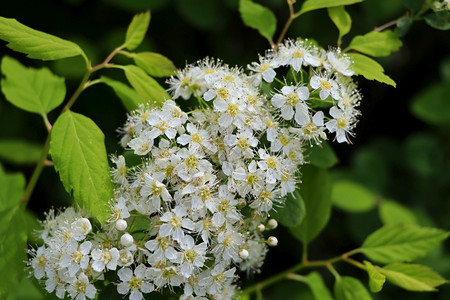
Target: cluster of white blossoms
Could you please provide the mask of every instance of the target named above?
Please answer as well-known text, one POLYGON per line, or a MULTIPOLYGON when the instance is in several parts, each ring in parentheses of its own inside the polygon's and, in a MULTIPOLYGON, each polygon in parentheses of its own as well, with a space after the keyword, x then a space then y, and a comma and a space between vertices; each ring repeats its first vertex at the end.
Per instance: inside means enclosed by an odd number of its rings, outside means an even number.
POLYGON ((442 0, 438 1, 434 1, 433 4, 433 9, 437 11, 444 10, 450 10, 450 0, 442 0))
POLYGON ((117 285, 117 291, 133 300, 143 299, 144 294, 166 290, 177 292, 181 299, 231 299, 235 293, 235 282, 240 272, 258 272, 263 263, 268 246, 275 246, 278 241, 274 236, 267 236, 266 231, 277 227, 277 221, 269 217, 272 212, 281 209, 288 194, 294 192, 300 176, 299 168, 307 161, 303 154, 304 147, 318 144, 330 134, 339 142, 348 142, 358 114, 356 107, 361 98, 352 80, 351 61, 338 50, 326 51, 303 41, 287 41, 247 67, 252 71, 249 76, 238 68, 231 68, 220 61, 205 59, 187 67, 168 80, 173 100, 166 100, 161 107, 143 106, 130 114, 123 129, 122 145, 141 158, 141 163, 135 166, 127 166, 124 156, 113 156, 112 180, 115 185, 115 196, 111 204, 111 216, 101 229, 93 229, 87 216, 69 209, 57 216, 49 215, 42 234, 44 245, 33 251, 30 263, 36 278, 45 280, 46 289, 61 298, 67 293, 75 299, 94 298, 97 292, 96 282, 108 279, 117 285), (179 98, 191 99, 198 103, 197 109, 186 113, 173 101, 179 98))

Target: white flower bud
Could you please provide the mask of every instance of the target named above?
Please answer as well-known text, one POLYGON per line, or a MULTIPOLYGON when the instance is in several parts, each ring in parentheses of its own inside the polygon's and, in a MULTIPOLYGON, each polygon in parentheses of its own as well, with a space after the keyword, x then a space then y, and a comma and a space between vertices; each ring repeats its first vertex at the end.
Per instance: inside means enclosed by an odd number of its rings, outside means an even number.
POLYGON ((278 222, 274 219, 270 219, 267 224, 269 228, 273 229, 277 228, 278 224, 278 222))
POLYGON ((248 250, 243 248, 243 250, 242 248, 239 252, 239 256, 241 259, 245 259, 248 258, 249 254, 248 250))
POLYGON ((275 245, 276 247, 278 243, 278 239, 276 237, 272 236, 270 236, 267 240, 268 245, 274 247, 275 245))
POLYGON ((120 219, 118 220, 117 220, 115 224, 115 228, 119 231, 125 231, 127 228, 127 224, 126 220, 120 219))
POLYGON ((86 218, 79 218, 71 224, 72 234, 72 236, 75 240, 80 241, 84 239, 89 232, 91 232, 92 228, 90 221, 86 218))
POLYGON ((127 247, 131 246, 134 242, 134 241, 133 237, 128 233, 126 233, 121 236, 120 241, 123 246, 127 247))
POLYGON ((257 226, 257 230, 260 232, 264 232, 265 230, 265 225, 264 224, 260 224, 257 226))

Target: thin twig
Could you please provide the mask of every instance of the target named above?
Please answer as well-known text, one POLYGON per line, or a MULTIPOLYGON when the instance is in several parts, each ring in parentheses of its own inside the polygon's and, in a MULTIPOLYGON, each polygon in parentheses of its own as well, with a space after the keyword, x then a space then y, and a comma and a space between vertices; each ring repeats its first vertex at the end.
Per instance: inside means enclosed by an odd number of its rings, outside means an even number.
POLYGON ((388 28, 397 24, 398 23, 398 19, 396 19, 378 27, 375 27, 374 30, 375 31, 379 32, 384 30, 388 28))

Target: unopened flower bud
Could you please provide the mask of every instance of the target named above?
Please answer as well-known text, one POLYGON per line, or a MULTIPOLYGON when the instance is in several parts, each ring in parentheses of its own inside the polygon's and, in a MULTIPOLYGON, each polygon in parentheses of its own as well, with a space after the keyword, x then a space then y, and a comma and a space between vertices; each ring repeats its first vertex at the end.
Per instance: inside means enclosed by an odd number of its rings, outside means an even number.
POLYGON ((276 247, 278 243, 278 239, 276 237, 272 236, 270 236, 267 240, 268 245, 274 247, 275 245, 276 247))
POLYGON ((277 228, 278 224, 278 222, 274 219, 270 219, 267 224, 268 227, 272 229, 273 229, 277 228))
POLYGON ((265 230, 265 225, 264 224, 260 224, 257 226, 257 230, 260 232, 266 231, 265 230))
POLYGON ((131 246, 134 242, 134 241, 133 237, 128 233, 126 233, 121 236, 120 241, 123 246, 127 247, 131 246))
POLYGON ((248 250, 243 248, 243 250, 242 248, 239 252, 239 256, 241 259, 245 259, 248 258, 249 254, 248 250))
POLYGON ((115 228, 119 231, 125 231, 127 228, 127 224, 126 220, 120 219, 118 220, 117 220, 115 224, 115 228))

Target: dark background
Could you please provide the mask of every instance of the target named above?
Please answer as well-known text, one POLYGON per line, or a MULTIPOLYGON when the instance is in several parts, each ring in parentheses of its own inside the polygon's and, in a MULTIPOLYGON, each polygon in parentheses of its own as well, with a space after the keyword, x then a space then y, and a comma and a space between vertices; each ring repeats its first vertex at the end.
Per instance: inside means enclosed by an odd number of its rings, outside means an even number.
MULTIPOLYGON (((363 99, 360 109, 362 113, 352 144, 332 144, 341 162, 331 170, 334 177, 345 176, 354 178, 383 197, 393 199, 410 208, 422 224, 450 230, 450 160, 449 126, 437 126, 424 123, 410 113, 410 103, 416 94, 431 84, 445 80, 445 62, 450 59, 450 33, 431 28, 423 20, 414 23, 408 34, 402 38, 403 47, 391 56, 379 60, 386 72, 397 84, 397 88, 359 78, 363 99)), ((237 9, 238 0, 108 0, 98 1, 76 0, 53 0, 29 1, 15 0, 0 3, 0 16, 16 19, 27 26, 77 42, 88 54, 95 64, 101 62, 112 50, 123 42, 127 26, 135 13, 150 9, 152 16, 148 33, 138 51, 154 51, 169 57, 179 68, 207 56, 219 58, 231 65, 245 65, 257 59, 257 55, 269 47, 269 43, 254 30, 244 26, 237 9)), ((312 259, 326 259, 359 246, 366 236, 381 226, 376 210, 361 214, 350 214, 334 208, 329 224, 320 237, 311 244, 310 254, 312 259)), ((72 109, 93 119, 106 135, 107 153, 121 153, 116 130, 126 120, 126 111, 109 87, 97 85, 83 92, 72 109)), ((401 1, 383 0, 367 0, 362 3, 347 7, 354 25, 351 31, 343 40, 344 49, 353 36, 365 33, 404 14, 406 10, 401 1)), ((43 144, 46 132, 40 116, 24 112, 13 106, 0 95, 0 139, 19 138, 43 144)), ((292 24, 287 37, 315 38, 323 47, 335 46, 338 33, 324 9, 304 14, 292 24)), ((276 233, 280 242, 279 247, 271 249, 261 274, 249 280, 243 275, 243 287, 300 262, 301 245, 281 227, 276 233)), ((30 208, 40 217, 51 207, 69 205, 71 201, 52 168, 45 168, 29 203, 30 208)), ((73 58, 55 62, 34 61, 10 50, 0 41, 0 56, 9 55, 18 58, 25 66, 48 66, 56 73, 65 77, 69 96, 79 83, 83 62, 81 58, 73 58)), ((311 295, 301 283, 287 282, 263 291, 266 299, 310 299, 311 295)), ((386 289, 375 299, 450 299, 450 288, 446 285, 437 293, 409 293, 386 284, 386 289)), ((450 257, 445 246, 429 255, 423 262, 438 271, 446 278, 450 278, 450 257)), ((278 0, 258 1, 272 9, 278 18, 276 37, 288 16, 286 1, 278 0)), ((339 273, 357 276, 367 283, 366 275, 345 265, 337 264, 339 273)), ((7 170, 24 172, 28 179, 34 166, 17 166, 3 162, 7 170)), ((109 76, 123 78, 121 72, 108 70, 109 76)), ((324 277, 331 288, 333 280, 329 273, 324 272, 324 277)), ((50 114, 50 123, 54 122, 59 110, 50 114)), ((301 3, 294 6, 299 10, 301 3)))

